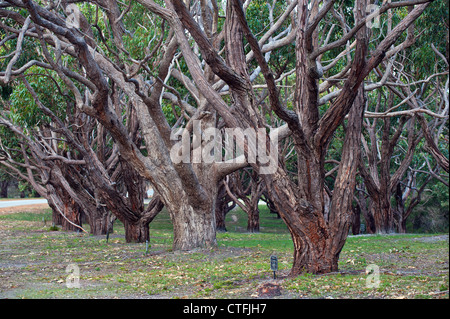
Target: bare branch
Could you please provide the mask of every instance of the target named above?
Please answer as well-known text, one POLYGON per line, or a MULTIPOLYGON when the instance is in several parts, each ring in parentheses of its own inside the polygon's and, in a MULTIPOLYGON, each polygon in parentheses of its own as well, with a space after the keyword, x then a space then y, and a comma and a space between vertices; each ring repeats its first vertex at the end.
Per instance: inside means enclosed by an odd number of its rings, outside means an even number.
POLYGON ((12 68, 17 61, 20 56, 22 52, 22 47, 24 39, 24 35, 28 28, 31 22, 31 20, 30 16, 28 16, 25 21, 21 31, 18 37, 17 42, 16 50, 15 50, 13 58, 11 59, 6 68, 5 75, 3 79, 1 77, 0 80, 5 84, 9 82, 11 75, 12 68))

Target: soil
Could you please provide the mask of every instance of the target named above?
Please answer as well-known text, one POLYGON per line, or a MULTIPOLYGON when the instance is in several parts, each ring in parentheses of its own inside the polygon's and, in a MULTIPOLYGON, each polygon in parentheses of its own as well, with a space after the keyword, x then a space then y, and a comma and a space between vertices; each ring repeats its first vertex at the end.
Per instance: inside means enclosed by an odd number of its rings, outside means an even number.
POLYGON ((35 204, 31 205, 25 205, 9 207, 0 208, 0 215, 21 212, 39 212, 45 209, 49 208, 48 204, 35 204))

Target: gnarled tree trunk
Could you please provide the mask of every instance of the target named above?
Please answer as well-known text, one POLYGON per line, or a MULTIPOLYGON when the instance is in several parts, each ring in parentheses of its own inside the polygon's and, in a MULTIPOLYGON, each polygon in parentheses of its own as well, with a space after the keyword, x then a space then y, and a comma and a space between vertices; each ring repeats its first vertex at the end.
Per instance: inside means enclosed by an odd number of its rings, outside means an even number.
POLYGON ((165 204, 171 216, 173 224, 173 249, 185 251, 200 248, 205 248, 217 246, 215 226, 215 215, 214 211, 215 205, 215 200, 211 200, 209 207, 193 207, 183 195, 177 202, 165 204))
POLYGON ((280 214, 288 227, 294 243, 294 260, 290 275, 295 276, 305 272, 318 274, 337 271, 339 256, 348 234, 352 216, 352 202, 356 181, 356 173, 360 156, 360 149, 359 145, 363 113, 365 102, 363 90, 361 89, 349 114, 349 122, 347 127, 340 165, 334 186, 333 195, 329 209, 325 209, 327 204, 324 197, 323 185, 324 177, 324 167, 314 158, 305 158, 306 171, 299 171, 299 175, 305 177, 299 181, 299 189, 294 188, 291 181, 286 185, 287 179, 284 172, 279 168, 274 176, 264 176, 267 184, 273 186, 268 188, 280 214), (314 170, 314 174, 308 175, 307 173, 314 170), (313 195, 310 190, 317 190, 313 195))
POLYGON ((257 205, 256 207, 253 206, 248 210, 247 215, 248 213, 247 231, 251 233, 259 233, 260 229, 259 212, 257 205))
POLYGON ((139 222, 134 223, 127 221, 124 222, 125 234, 125 238, 127 243, 141 243, 145 242, 149 240, 149 224, 147 223, 142 222, 142 220, 137 221, 139 222))
POLYGON ((352 223, 351 221, 352 233, 353 235, 357 235, 360 234, 361 224, 360 218, 361 214, 361 210, 359 205, 355 205, 357 206, 354 206, 352 212, 353 210, 352 223))
POLYGON ((113 224, 115 217, 102 206, 99 206, 96 210, 89 212, 91 213, 87 216, 90 227, 90 234, 95 235, 105 235, 113 232, 113 224))
POLYGON ((385 234, 391 233, 395 232, 394 221, 394 213, 390 203, 390 198, 384 194, 380 194, 380 196, 373 198, 370 203, 369 210, 373 218, 376 231, 376 233, 385 234))
POLYGON ((218 193, 216 201, 215 218, 216 216, 216 231, 223 232, 227 232, 225 221, 226 216, 229 211, 236 207, 236 203, 232 200, 225 188, 222 182, 219 182, 218 187, 218 193), (229 205, 230 201, 233 204, 229 205))

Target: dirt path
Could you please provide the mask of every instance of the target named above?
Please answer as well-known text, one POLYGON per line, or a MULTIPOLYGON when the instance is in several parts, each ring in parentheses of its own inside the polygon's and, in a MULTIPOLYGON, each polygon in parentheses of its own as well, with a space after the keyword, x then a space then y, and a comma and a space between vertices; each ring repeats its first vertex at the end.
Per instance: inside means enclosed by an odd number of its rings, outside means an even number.
POLYGON ((31 205, 23 205, 19 206, 7 207, 0 208, 0 215, 11 214, 9 213, 28 212, 40 212, 44 210, 49 208, 48 204, 33 204, 31 205))
POLYGON ((423 242, 432 243, 440 241, 449 241, 449 235, 447 234, 445 235, 441 235, 426 237, 422 237, 413 239, 413 240, 423 242))

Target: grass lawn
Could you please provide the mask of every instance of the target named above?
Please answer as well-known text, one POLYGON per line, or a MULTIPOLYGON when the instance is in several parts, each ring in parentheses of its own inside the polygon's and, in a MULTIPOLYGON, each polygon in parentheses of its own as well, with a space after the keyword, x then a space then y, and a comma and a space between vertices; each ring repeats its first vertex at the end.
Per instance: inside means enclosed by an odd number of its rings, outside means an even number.
POLYGON ((283 222, 262 209, 261 216, 261 232, 257 234, 246 233, 246 216, 240 209, 229 213, 226 222, 228 232, 217 234, 218 247, 213 249, 201 249, 189 252, 175 252, 171 251, 172 239, 172 226, 168 215, 164 210, 150 225, 150 246, 147 255, 145 244, 125 244, 123 226, 117 221, 107 244, 105 236, 93 236, 81 233, 50 231, 51 215, 49 210, 31 213, 16 213, 0 215, 0 298, 258 298, 257 287, 272 280, 273 274, 270 270, 270 255, 278 256, 279 266, 277 283, 282 287, 280 298, 449 298, 449 278, 448 274, 449 258, 448 234, 425 234, 350 236, 341 254, 339 272, 320 276, 307 274, 294 278, 286 277, 292 264, 292 241, 283 222), (79 271, 79 288, 68 288, 66 284, 74 267, 79 271), (373 275, 365 273, 368 266, 378 268, 380 281, 377 286, 370 285, 373 275))

